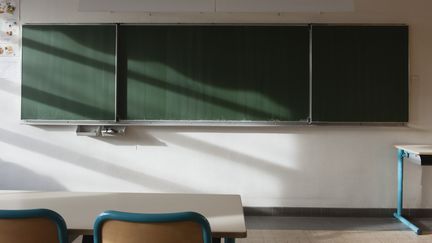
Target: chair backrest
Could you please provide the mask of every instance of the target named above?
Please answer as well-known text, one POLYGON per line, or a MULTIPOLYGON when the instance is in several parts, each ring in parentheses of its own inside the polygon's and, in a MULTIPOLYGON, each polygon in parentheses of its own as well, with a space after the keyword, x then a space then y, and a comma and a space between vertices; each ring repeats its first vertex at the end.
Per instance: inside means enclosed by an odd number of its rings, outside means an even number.
POLYGON ((13 242, 20 243, 68 243, 68 240, 66 224, 63 218, 57 213, 51 210, 45 209, 30 209, 28 210, 0 210, 0 243, 9 243, 13 242))
POLYGON ((94 243, 140 243, 144 242, 155 243, 211 243, 211 232, 209 224, 206 218, 200 214, 195 212, 184 212, 156 214, 149 214, 129 213, 114 211, 107 211, 98 216, 94 225, 94 243))

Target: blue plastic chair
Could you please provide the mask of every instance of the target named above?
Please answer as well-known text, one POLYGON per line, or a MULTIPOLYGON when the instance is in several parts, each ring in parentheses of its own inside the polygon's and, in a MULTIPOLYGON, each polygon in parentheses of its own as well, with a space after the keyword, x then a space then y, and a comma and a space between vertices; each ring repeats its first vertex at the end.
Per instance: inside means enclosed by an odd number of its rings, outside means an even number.
POLYGON ((183 242, 183 237, 193 237, 203 243, 211 243, 212 239, 210 226, 206 218, 200 214, 195 212, 180 212, 174 213, 152 214, 129 213, 114 211, 106 211, 98 216, 94 225, 94 243, 100 243, 104 242, 104 236, 107 241, 115 243, 137 242, 183 242), (192 236, 190 232, 197 233, 192 236), (145 241, 145 237, 148 241, 145 241))
POLYGON ((27 243, 43 242, 50 243, 68 243, 67 227, 65 222, 61 215, 49 209, 30 209, 26 210, 0 210, 0 243, 8 242, 27 243))

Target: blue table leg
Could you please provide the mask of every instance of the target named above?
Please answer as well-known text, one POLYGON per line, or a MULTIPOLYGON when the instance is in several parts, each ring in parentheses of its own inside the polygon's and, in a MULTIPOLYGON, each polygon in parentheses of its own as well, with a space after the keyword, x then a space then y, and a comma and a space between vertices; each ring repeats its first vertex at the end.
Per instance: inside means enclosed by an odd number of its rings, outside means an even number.
POLYGON ((421 229, 412 223, 402 216, 403 204, 403 161, 405 156, 406 158, 406 154, 404 150, 398 149, 398 178, 397 207, 397 211, 393 214, 395 218, 396 218, 412 230, 417 234, 421 234, 421 229))
POLYGON ((224 241, 226 243, 235 243, 235 238, 225 238, 224 241))
POLYGON ((397 195, 398 193, 397 200, 397 215, 401 216, 402 215, 403 203, 403 174, 404 166, 403 162, 404 156, 404 151, 399 149, 398 150, 398 166, 397 164, 398 172, 398 188, 397 195))

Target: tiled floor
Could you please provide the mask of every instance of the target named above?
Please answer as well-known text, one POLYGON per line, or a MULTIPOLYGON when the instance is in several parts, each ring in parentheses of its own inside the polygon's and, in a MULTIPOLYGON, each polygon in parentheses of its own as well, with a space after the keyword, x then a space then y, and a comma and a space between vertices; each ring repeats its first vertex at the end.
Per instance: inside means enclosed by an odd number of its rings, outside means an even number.
POLYGON ((351 243, 349 242, 358 243, 400 243, 398 242, 406 243, 428 243, 432 242, 432 235, 426 235, 416 236, 409 232, 405 231, 346 231, 310 230, 250 230, 248 233, 248 238, 237 240, 237 243, 351 243))
POLYGON ((417 221, 427 230, 425 235, 418 236, 406 229, 406 227, 393 218, 335 218, 293 217, 247 217, 248 237, 245 239, 238 239, 237 243, 338 243, 352 242, 357 243, 385 243, 389 242, 394 243, 404 242, 411 243, 432 243, 432 234, 428 233, 432 228, 432 219, 423 219, 417 221))
MULTIPOLYGON (((432 218, 428 219, 422 219, 415 222, 423 226, 422 228, 427 230, 425 235, 418 236, 409 230, 395 219, 391 218, 351 218, 341 217, 337 218, 323 217, 246 217, 246 222, 248 230, 248 237, 244 239, 237 239, 236 243, 352 243, 432 243, 432 218)), ((76 243, 81 243, 81 237, 73 242, 76 243)))

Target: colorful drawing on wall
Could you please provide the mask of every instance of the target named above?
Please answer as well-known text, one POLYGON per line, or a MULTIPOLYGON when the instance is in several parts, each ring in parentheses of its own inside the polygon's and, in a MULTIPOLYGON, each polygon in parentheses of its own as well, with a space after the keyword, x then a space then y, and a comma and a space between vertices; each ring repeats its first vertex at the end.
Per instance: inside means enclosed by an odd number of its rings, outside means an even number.
POLYGON ((12 40, 17 38, 19 33, 19 26, 17 22, 18 21, 10 20, 4 20, 6 21, 2 21, 0 28, 0 37, 2 40, 2 42, 11 42, 12 40))
POLYGON ((17 57, 18 55, 18 45, 14 44, 0 44, 0 57, 17 57))
POLYGON ((19 14, 18 13, 18 4, 19 4, 18 0, 0 0, 0 57, 19 57, 19 50, 20 52, 19 44, 20 32, 19 34, 20 29, 18 19, 19 14))
POLYGON ((14 0, 0 0, 0 14, 4 15, 8 15, 15 16, 17 11, 17 2, 14 0))

